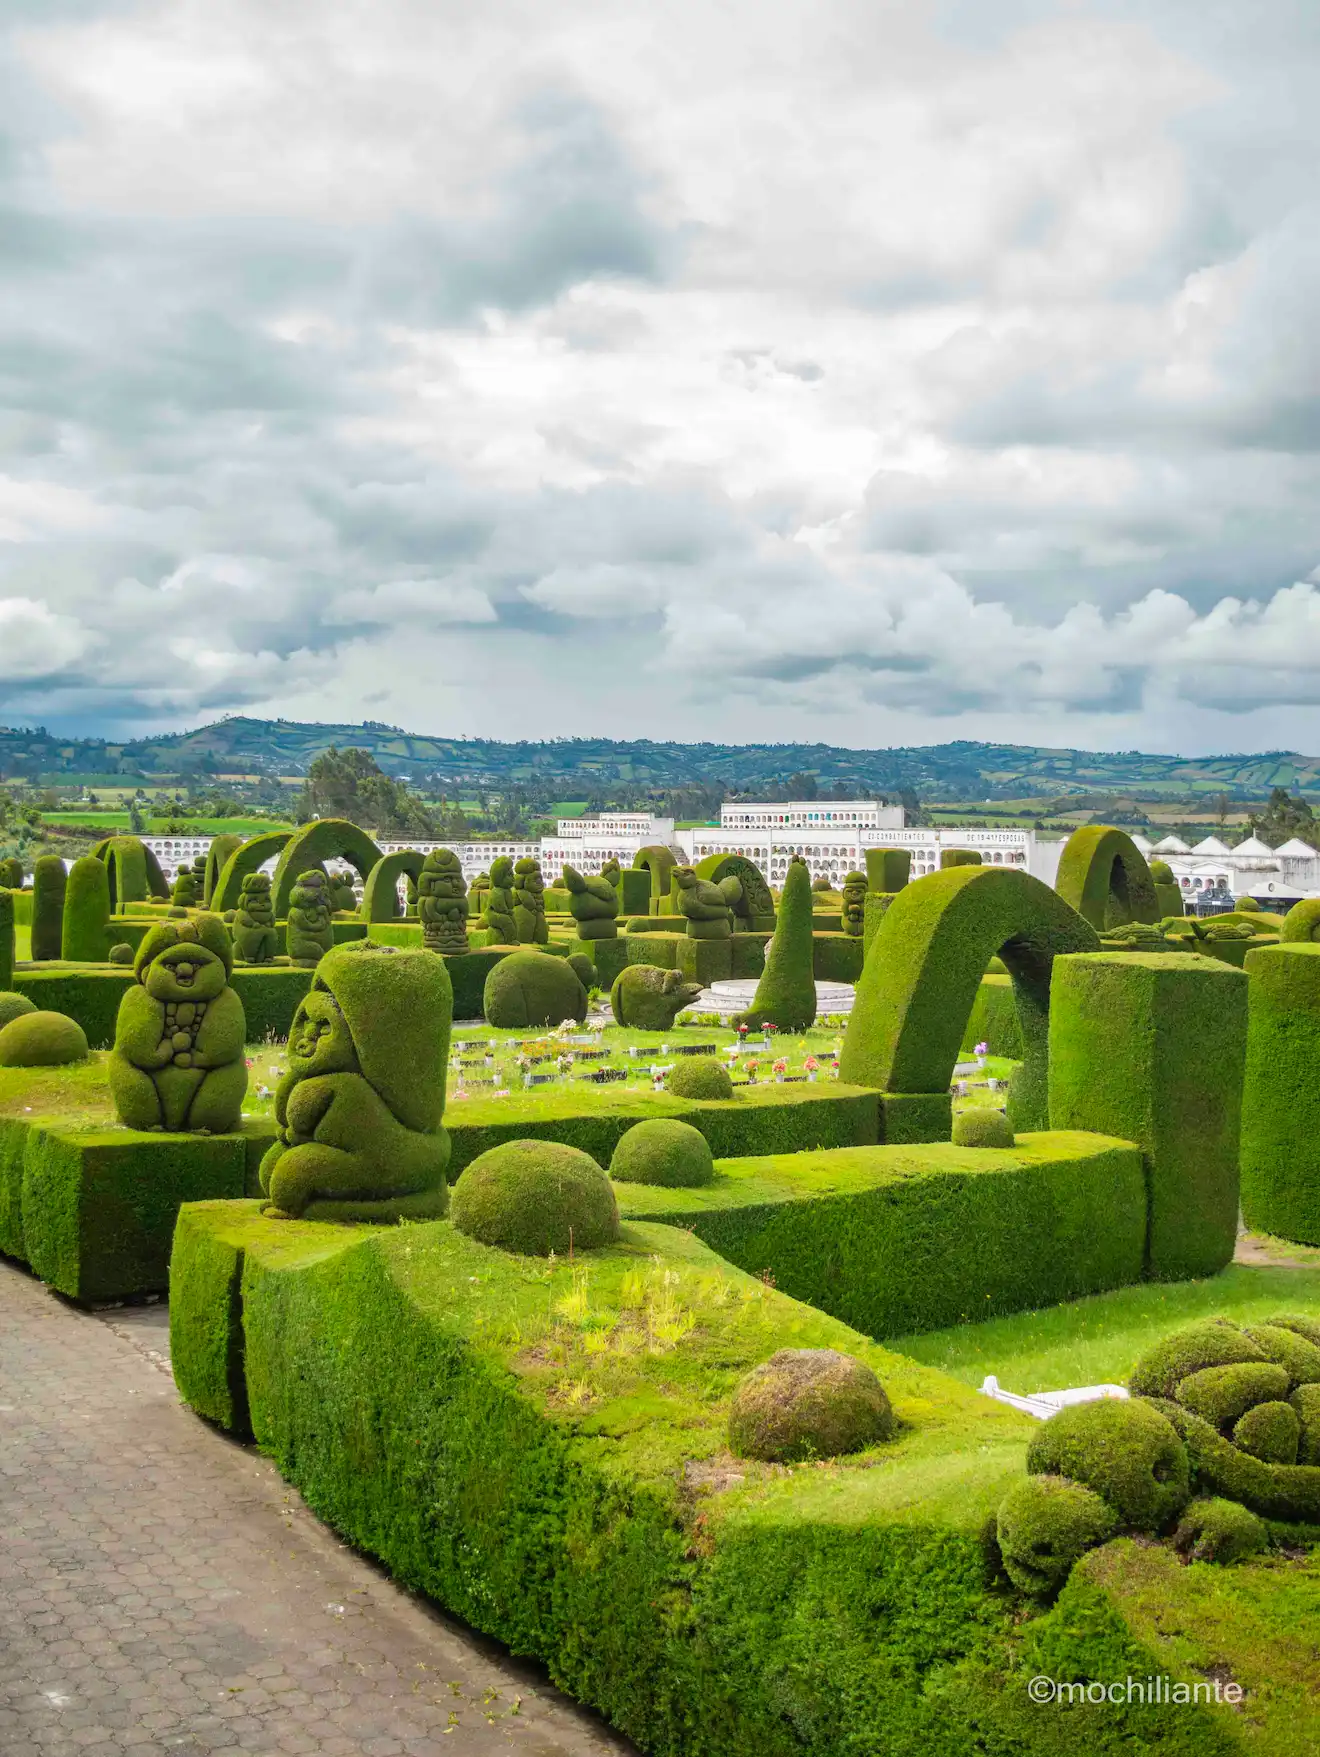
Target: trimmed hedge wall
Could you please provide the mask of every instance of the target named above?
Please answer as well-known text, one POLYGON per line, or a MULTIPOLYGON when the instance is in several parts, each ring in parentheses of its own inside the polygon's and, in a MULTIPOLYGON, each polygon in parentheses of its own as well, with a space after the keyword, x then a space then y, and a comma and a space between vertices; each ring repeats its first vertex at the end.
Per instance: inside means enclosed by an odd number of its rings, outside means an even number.
POLYGON ((1248 1030, 1241 1131, 1241 1200, 1245 1221, 1254 1229, 1302 1243, 1320 1245, 1320 943, 1300 940, 1254 951, 1248 961, 1248 1030))
MULTIPOLYGON (((18 968, 13 979, 15 989, 31 998, 38 1008, 63 1013, 79 1022, 92 1049, 112 1046, 118 1011, 124 992, 136 981, 130 966, 54 965, 18 968)), ((261 1042, 269 1036, 286 1038, 294 1013, 311 982, 311 970, 287 966, 239 967, 232 972, 230 983, 244 1005, 247 1042, 261 1042)))
POLYGON ((9 990, 12 986, 15 957, 15 928, 14 893, 7 889, 0 889, 0 990, 9 990))
POLYGON ((620 1216, 688 1227, 722 1256, 753 1274, 771 1273, 775 1287, 879 1339, 1040 1307, 1138 1282, 1142 1279, 1146 1224, 1145 1181, 1140 1151, 1129 1144, 1091 1135, 1042 1133, 1020 1137, 1012 1149, 962 1148, 946 1143, 910 1147, 876 1146, 785 1156, 719 1160, 714 1184, 685 1189, 617 1184, 620 1216))
POLYGON ((1136 1142, 1145 1154, 1150 1197, 1147 1272, 1154 1279, 1173 1280, 1213 1274, 1232 1259, 1236 1241, 1239 1189, 1239 1130, 1247 1031, 1247 977, 1225 964, 1184 953, 1101 953, 1055 959, 1050 1020, 1050 1119, 1055 1128, 1090 1129, 1136 1142))
POLYGON ((860 978, 864 960, 864 945, 860 938, 839 932, 815 932, 813 936, 813 969, 815 980, 856 984, 860 978))

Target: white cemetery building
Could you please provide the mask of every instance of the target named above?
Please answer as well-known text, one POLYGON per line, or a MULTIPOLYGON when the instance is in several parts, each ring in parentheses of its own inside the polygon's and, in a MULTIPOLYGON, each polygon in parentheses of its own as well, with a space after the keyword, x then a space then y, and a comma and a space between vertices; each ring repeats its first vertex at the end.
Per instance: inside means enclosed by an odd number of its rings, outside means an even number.
POLYGON ((1147 859, 1165 859, 1189 904, 1210 896, 1251 896, 1263 903, 1287 906, 1303 897, 1320 893, 1320 852, 1296 837, 1273 849, 1253 835, 1230 849, 1220 838, 1209 836, 1191 846, 1173 834, 1153 843, 1142 835, 1134 835, 1133 841, 1147 859))

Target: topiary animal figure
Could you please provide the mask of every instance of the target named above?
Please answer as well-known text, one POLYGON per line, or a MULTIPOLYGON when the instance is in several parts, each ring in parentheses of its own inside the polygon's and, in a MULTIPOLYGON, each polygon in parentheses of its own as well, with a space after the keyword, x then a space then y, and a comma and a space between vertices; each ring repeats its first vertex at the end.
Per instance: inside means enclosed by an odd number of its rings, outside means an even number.
POLYGON ((0 1066, 9 1067, 59 1066, 86 1059, 89 1052, 86 1036, 79 1024, 71 1018, 53 1011, 31 1010, 11 1018, 0 1030, 0 1066))
POLYGON ((564 865, 563 882, 570 895, 570 911, 576 924, 579 938, 585 940, 614 939, 617 935, 618 895, 611 883, 604 877, 586 877, 570 865, 564 865))
POLYGON ((244 1010, 237 994, 228 985, 232 962, 231 940, 225 925, 214 914, 157 922, 144 936, 134 961, 136 985, 126 991, 118 1012, 114 1045, 107 1068, 112 1098, 120 1120, 131 1129, 223 1133, 238 1128, 247 1083, 244 1010))
POLYGON ((21 889, 23 884, 24 870, 21 859, 12 856, 0 861, 0 888, 21 889))
POLYGON ((898 1428, 887 1396, 875 1372, 853 1356, 831 1349, 783 1349, 749 1373, 734 1390, 729 1417, 729 1444, 735 1455, 779 1464, 846 1455, 893 1438, 898 1428))
POLYGON ((841 926, 843 932, 853 937, 862 937, 864 928, 865 904, 868 886, 865 874, 852 870, 845 877, 842 894, 841 926))
POLYGON ((291 964, 312 969, 333 948, 334 940, 329 882, 323 870, 313 868, 299 876, 292 889, 286 933, 288 954, 291 964))
POLYGON ((589 1001, 585 988, 565 958, 539 952, 515 952, 499 960, 488 974, 483 991, 483 1015, 489 1024, 503 1028, 539 1027, 558 1024, 567 1020, 584 1021, 589 1001))
POLYGON ((525 857, 514 864, 513 917, 517 942, 521 944, 546 944, 550 938, 545 914, 544 895, 545 887, 539 861, 532 857, 525 857))
POLYGON ((608 1178, 592 1158, 582 1150, 552 1141, 519 1139, 493 1148, 474 1159, 454 1184, 451 1218, 456 1229, 484 1244, 527 1255, 567 1254, 602 1247, 618 1237, 620 1226, 616 1200, 608 1178))
POLYGON ((176 877, 171 890, 171 903, 177 908, 192 908, 199 902, 199 888, 196 875, 191 865, 180 865, 176 871, 176 877))
POLYGON ((702 993, 700 984, 686 982, 678 971, 661 969, 648 965, 630 965, 621 972, 612 985, 610 998, 611 1008, 617 1024, 636 1029, 664 1031, 671 1028, 678 1013, 702 993))
POLYGON ((677 908, 686 921, 686 932, 689 937, 701 939, 723 939, 731 937, 733 909, 742 896, 742 883, 732 874, 716 883, 700 878, 691 866, 678 867, 673 875, 677 890, 677 908))
POLYGON ((234 956, 242 963, 259 965, 272 963, 279 951, 279 936, 275 922, 270 875, 261 871, 243 876, 233 927, 234 956))
POLYGON ((466 926, 469 908, 466 885, 458 856, 451 849, 441 848, 428 853, 418 880, 418 908, 426 948, 437 953, 466 953, 468 949, 466 926))
POLYGON ((442 1125, 452 1013, 452 991, 445 963, 428 952, 377 946, 368 939, 339 947, 322 957, 310 989, 294 1017, 288 1045, 289 1067, 277 1086, 274 1111, 279 1135, 261 1162, 260 1183, 272 1217, 375 1222, 439 1217, 446 1211, 449 1139, 442 1125))
POLYGON ((489 944, 515 945, 519 942, 514 915, 514 865, 509 857, 500 857, 492 862, 486 906, 481 924, 486 930, 489 944))
POLYGON ((809 870, 804 860, 795 856, 788 867, 774 933, 766 951, 766 961, 751 1007, 734 1022, 755 1025, 767 1021, 782 1031, 803 1031, 813 1023, 816 1013, 812 900, 809 870))

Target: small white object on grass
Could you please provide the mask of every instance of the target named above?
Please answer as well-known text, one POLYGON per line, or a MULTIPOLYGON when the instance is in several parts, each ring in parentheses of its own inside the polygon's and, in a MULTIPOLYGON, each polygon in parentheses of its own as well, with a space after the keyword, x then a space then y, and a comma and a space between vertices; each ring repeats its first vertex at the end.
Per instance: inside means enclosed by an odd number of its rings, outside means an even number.
POLYGON ((1047 1420, 1069 1405, 1109 1398, 1127 1399, 1130 1394, 1125 1387, 1113 1384, 1106 1384, 1031 1394, 1017 1394, 1001 1389, 996 1375, 987 1375, 980 1389, 982 1394, 1007 1404, 1040 1420, 1047 1420))

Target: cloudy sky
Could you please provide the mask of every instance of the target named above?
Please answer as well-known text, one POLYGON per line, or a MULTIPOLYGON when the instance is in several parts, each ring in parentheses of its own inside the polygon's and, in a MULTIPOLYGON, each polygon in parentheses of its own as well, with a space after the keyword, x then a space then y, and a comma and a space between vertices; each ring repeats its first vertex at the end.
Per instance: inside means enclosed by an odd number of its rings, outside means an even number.
POLYGON ((229 711, 391 721, 434 733, 821 739, 863 746, 969 737, 1193 751, 1320 747, 1320 210, 1314 118, 1320 13, 1309 0, 468 0, 4 0, 0 8, 0 720, 91 730, 180 727, 229 711))

